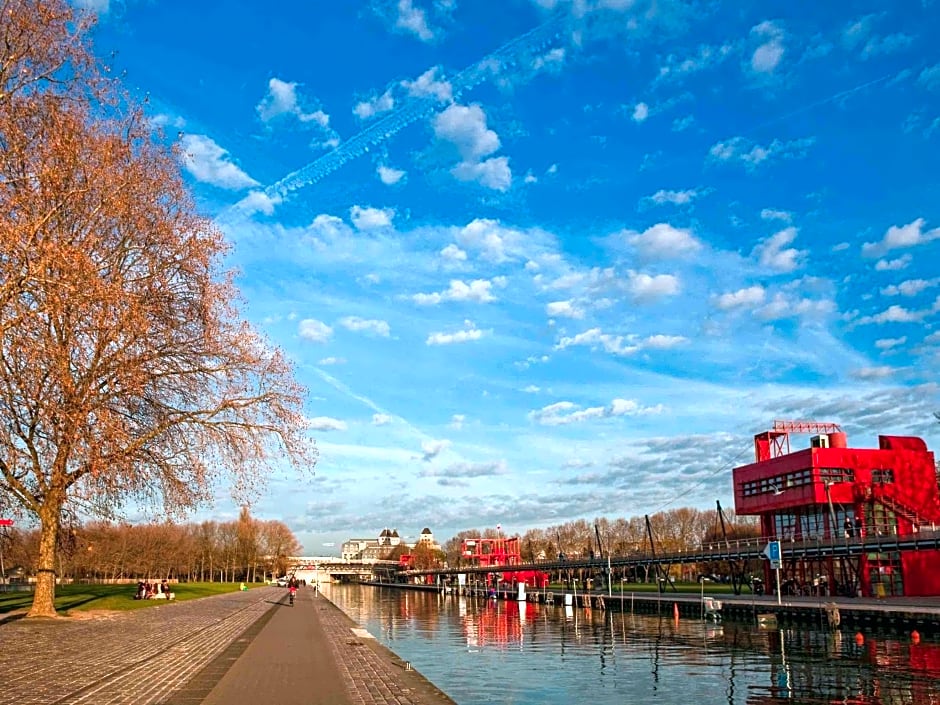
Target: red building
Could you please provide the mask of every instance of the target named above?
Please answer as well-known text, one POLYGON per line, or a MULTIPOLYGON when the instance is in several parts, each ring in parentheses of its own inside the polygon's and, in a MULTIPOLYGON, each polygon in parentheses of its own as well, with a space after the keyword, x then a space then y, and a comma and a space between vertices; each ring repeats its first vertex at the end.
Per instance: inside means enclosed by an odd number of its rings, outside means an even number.
MULTIPOLYGON (((462 559, 468 564, 476 567, 499 566, 512 566, 521 564, 520 546, 518 537, 483 538, 465 539, 462 543, 461 551, 462 559)), ((503 581, 511 584, 524 583, 528 586, 542 588, 547 587, 549 578, 548 574, 540 571, 530 570, 503 571, 502 576, 503 581)))
MULTIPOLYGON (((881 435, 877 449, 848 448, 846 435, 838 425, 829 423, 774 421, 774 429, 755 435, 755 462, 733 469, 736 514, 760 516, 762 536, 785 542, 792 541, 808 541, 841 538, 856 540, 875 535, 906 535, 940 528, 940 496, 934 455, 921 438, 881 435), (813 434, 807 447, 790 451, 790 434, 813 434)), ((857 557, 784 562, 781 577, 788 591, 812 594, 862 594, 868 596, 907 595, 911 596, 940 595, 940 571, 932 569, 940 558, 940 550, 912 550, 864 553, 857 557)))

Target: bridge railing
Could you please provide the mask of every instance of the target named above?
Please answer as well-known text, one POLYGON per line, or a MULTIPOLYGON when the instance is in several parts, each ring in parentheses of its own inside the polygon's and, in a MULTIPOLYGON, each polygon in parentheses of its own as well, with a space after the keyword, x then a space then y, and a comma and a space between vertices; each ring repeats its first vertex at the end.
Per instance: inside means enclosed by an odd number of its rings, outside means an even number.
POLYGON ((798 539, 766 536, 710 541, 697 548, 662 551, 637 550, 621 554, 601 555, 585 558, 575 557, 536 559, 517 564, 490 566, 458 565, 445 568, 401 571, 403 575, 453 574, 458 572, 481 573, 512 572, 526 570, 591 569, 602 570, 608 567, 626 567, 653 564, 705 563, 714 561, 762 559, 764 550, 769 542, 779 540, 781 544, 781 554, 784 561, 827 556, 851 556, 869 552, 880 553, 905 550, 940 549, 940 529, 903 534, 867 531, 860 535, 831 537, 820 535, 798 539))

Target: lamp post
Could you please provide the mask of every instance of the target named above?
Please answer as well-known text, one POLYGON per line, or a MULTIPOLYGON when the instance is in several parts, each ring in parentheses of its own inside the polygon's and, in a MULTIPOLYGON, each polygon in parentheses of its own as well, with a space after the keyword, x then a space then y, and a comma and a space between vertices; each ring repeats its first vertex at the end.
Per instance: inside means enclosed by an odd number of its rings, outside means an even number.
POLYGON ((0 584, 6 584, 5 569, 3 561, 3 543, 6 538, 6 533, 5 528, 13 525, 13 519, 0 518, 0 526, 3 530, 0 534, 0 584))

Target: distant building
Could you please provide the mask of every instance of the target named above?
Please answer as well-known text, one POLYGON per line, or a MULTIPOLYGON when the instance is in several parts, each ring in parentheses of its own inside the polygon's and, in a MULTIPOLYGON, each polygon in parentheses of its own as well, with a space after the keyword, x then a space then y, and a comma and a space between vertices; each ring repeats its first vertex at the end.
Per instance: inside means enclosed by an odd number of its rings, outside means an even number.
MULTIPOLYGON (((366 539, 356 538, 345 541, 342 545, 342 557, 347 560, 362 560, 367 561, 384 559, 396 546, 403 545, 410 550, 417 544, 404 543, 397 529, 384 528, 376 539, 366 539)), ((426 544, 435 550, 441 550, 440 545, 436 542, 430 529, 426 527, 421 532, 417 542, 426 544)))

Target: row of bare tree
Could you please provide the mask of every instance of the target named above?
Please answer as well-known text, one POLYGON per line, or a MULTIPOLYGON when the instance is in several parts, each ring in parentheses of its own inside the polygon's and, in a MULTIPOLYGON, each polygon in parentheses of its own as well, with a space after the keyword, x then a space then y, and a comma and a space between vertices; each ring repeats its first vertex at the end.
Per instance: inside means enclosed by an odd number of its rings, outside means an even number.
MULTIPOLYGON (((649 553, 650 539, 645 517, 636 516, 629 519, 597 518, 593 524, 581 519, 542 529, 531 529, 520 535, 520 551, 522 560, 556 559, 561 555, 571 558, 587 558, 593 556, 626 556, 639 553, 649 553)), ((717 510, 702 510, 691 508, 678 508, 649 515, 649 522, 655 551, 670 553, 694 550, 711 541, 722 538, 741 539, 759 536, 759 525, 755 517, 735 517, 731 511, 724 510, 724 526, 717 510)), ((460 532, 444 544, 444 552, 450 565, 459 565, 462 541, 478 537, 499 538, 498 529, 488 528, 483 530, 469 530, 460 532)), ((691 577, 693 570, 705 572, 716 570, 723 571, 723 566, 689 566, 687 574, 675 577, 691 577)))
MULTIPOLYGON (((62 533, 57 553, 56 574, 63 579, 101 581, 149 580, 166 578, 193 581, 256 581, 287 573, 289 556, 297 556, 301 549, 296 537, 283 522, 258 520, 251 517, 247 509, 243 509, 238 520, 225 522, 211 521, 183 524, 122 524, 99 522, 70 527, 62 533)), ((10 532, 3 547, 7 568, 20 568, 25 575, 34 575, 38 567, 39 530, 10 532)))

